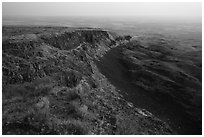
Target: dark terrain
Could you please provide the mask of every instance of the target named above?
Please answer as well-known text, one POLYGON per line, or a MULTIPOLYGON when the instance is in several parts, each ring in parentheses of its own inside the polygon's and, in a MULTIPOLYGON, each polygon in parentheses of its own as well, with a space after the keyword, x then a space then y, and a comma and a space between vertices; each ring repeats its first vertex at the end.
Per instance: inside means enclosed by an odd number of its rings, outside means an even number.
POLYGON ((201 134, 202 128, 202 84, 202 79, 201 75, 202 71, 201 54, 201 50, 197 48, 187 48, 174 41, 173 39, 167 38, 161 35, 146 36, 132 38, 129 42, 110 50, 104 57, 97 61, 97 65, 102 73, 109 79, 111 83, 117 87, 127 100, 136 105, 136 107, 145 108, 161 119, 165 121, 179 134, 201 134))
MULTIPOLYGON (((105 76, 100 73, 95 63, 107 53, 111 49, 116 47, 132 48, 129 36, 120 36, 113 32, 107 31, 101 29, 81 28, 53 27, 36 27, 14 26, 3 26, 2 51, 2 69, 3 73, 2 80, 2 130, 3 134, 45 134, 136 134, 176 134, 176 131, 172 130, 165 122, 159 119, 144 109, 139 109, 133 104, 127 101, 115 87, 109 82, 105 76)), ((132 54, 126 55, 124 51, 124 55, 118 57, 123 57, 130 61, 132 54)), ((199 85, 199 82, 193 81, 192 87, 199 85)), ((131 79, 137 85, 137 80, 133 77, 131 79)), ((119 80, 126 77, 121 76, 119 80)))

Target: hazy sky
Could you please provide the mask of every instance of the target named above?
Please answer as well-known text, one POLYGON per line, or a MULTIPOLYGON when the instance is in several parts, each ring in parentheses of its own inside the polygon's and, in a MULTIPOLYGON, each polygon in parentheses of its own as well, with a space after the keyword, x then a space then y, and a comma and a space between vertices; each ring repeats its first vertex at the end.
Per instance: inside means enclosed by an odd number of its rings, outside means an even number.
POLYGON ((183 17, 187 18, 194 17, 199 17, 199 19, 202 15, 202 8, 201 3, 146 3, 78 3, 24 3, 7 3, 3 2, 3 17, 9 16, 13 16, 17 17, 22 16, 154 16, 177 17, 183 17))

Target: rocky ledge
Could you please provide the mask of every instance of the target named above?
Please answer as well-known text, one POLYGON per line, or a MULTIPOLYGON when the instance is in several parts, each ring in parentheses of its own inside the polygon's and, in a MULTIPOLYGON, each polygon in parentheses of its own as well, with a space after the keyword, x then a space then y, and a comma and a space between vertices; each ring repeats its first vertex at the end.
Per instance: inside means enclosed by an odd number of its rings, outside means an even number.
MULTIPOLYGON (((114 33, 98 29, 76 29, 72 31, 67 31, 64 29, 52 28, 51 33, 50 31, 35 33, 36 28, 31 28, 29 33, 16 33, 13 36, 9 35, 3 37, 3 44, 2 49, 3 53, 2 66, 3 73, 2 94, 2 120, 3 134, 114 134, 173 134, 173 132, 167 124, 145 110, 134 107, 134 105, 127 101, 120 95, 112 84, 107 80, 105 76, 101 74, 94 62, 97 58, 102 56, 110 49, 128 40, 114 33)), ((20 30, 22 31, 30 29, 25 27, 20 30)), ((9 30, 9 28, 3 28, 3 35, 5 30, 9 30)))

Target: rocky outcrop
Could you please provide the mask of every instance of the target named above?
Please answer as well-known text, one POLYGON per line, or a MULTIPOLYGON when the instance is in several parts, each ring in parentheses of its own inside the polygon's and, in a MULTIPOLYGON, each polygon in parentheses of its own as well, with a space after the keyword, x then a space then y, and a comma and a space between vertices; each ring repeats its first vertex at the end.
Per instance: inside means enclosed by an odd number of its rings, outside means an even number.
POLYGON ((29 35, 25 34, 4 38, 2 47, 3 53, 3 60, 2 64, 3 72, 2 96, 3 100, 2 118, 3 134, 171 134, 173 133, 169 126, 145 110, 139 109, 125 100, 100 72, 93 61, 101 57, 112 47, 116 46, 121 43, 115 40, 116 35, 100 29, 77 29, 68 33, 67 31, 47 34, 42 33, 29 35))

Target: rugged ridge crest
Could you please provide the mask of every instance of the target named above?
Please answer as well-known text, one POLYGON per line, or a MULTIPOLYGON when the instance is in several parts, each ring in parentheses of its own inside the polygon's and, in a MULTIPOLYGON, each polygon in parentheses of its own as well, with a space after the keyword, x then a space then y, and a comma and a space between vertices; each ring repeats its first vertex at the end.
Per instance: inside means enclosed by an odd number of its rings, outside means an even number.
POLYGON ((136 108, 132 104, 128 102, 119 94, 115 88, 98 69, 94 61, 101 57, 110 49, 122 43, 127 40, 117 40, 118 36, 117 34, 99 29, 93 29, 87 28, 85 29, 76 29, 73 31, 60 31, 49 33, 42 33, 22 34, 3 37, 3 41, 2 48, 3 52, 2 67, 3 72, 2 111, 2 119, 3 134, 173 134, 171 128, 164 122, 160 120, 147 111, 136 108))

